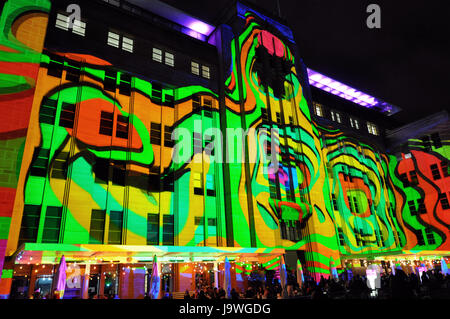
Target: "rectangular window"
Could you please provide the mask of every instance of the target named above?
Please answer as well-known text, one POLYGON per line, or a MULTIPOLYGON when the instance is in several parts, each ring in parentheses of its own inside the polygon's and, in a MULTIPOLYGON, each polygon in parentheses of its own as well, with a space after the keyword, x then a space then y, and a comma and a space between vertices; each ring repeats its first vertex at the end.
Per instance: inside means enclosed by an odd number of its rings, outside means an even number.
POLYGON ((119 93, 125 95, 130 96, 131 94, 131 75, 126 73, 120 73, 119 89, 119 93))
POLYGON ((162 85, 158 83, 152 83, 152 99, 158 100, 156 101, 160 103, 162 102, 162 85))
POLYGON ((339 123, 341 123, 341 118, 340 113, 336 112, 336 121, 339 123))
POLYGON ((120 36, 120 35, 114 32, 109 31, 108 33, 107 44, 114 47, 119 48, 120 36))
POLYGON ((56 77, 61 78, 64 67, 64 57, 62 56, 57 55, 49 54, 50 61, 49 61, 47 73, 48 75, 56 77))
POLYGON ((174 142, 172 139, 172 134, 173 128, 170 126, 164 126, 164 146, 168 147, 172 147, 174 146, 174 142))
POLYGON ((195 75, 199 76, 200 74, 200 65, 197 63, 193 61, 191 61, 191 72, 195 75))
POLYGON ((74 82, 79 82, 81 74, 81 70, 82 66, 80 62, 71 61, 67 64, 66 69, 66 80, 74 82))
POLYGON ((129 118, 121 115, 118 115, 116 127, 116 137, 127 139, 129 139, 128 138, 129 118))
POLYGON ((417 200, 418 204, 418 213, 421 214, 425 214, 427 213, 426 206, 424 200, 424 198, 420 198, 417 200))
POLYGON ((109 159, 97 158, 96 157, 96 161, 94 165, 93 169, 95 176, 95 183, 100 184, 105 184, 108 182, 109 178, 109 170, 110 164, 109 159))
POLYGON ((113 122, 114 114, 111 112, 101 111, 99 133, 105 135, 112 136, 113 128, 113 122))
POLYGON ((52 178, 65 179, 67 178, 67 161, 69 154, 68 152, 60 152, 55 158, 53 163, 52 172, 51 174, 52 178))
POLYGON ((409 210, 412 216, 416 216, 417 214, 416 206, 414 201, 408 201, 409 210))
POLYGON ((342 228, 338 227, 338 233, 339 241, 341 246, 345 246, 345 240, 342 228))
POLYGON ((87 23, 79 20, 75 20, 73 24, 72 31, 74 33, 81 36, 85 36, 86 24, 87 23))
POLYGON ((314 102, 313 102, 315 113, 317 116, 322 117, 323 115, 323 109, 321 104, 314 102))
POLYGON ((196 226, 200 225, 204 225, 204 217, 200 216, 195 216, 194 219, 194 223, 196 226))
POLYGON ((373 135, 379 135, 377 127, 375 124, 368 122, 367 123, 367 128, 369 133, 373 135))
POLYGON ((108 244, 118 244, 118 245, 122 244, 122 237, 123 211, 111 211, 110 214, 110 218, 108 236, 108 244))
POLYGON ((268 123, 269 121, 268 110, 264 108, 261 108, 261 114, 262 122, 264 123, 268 123))
POLYGON ((148 214, 147 227, 147 245, 158 245, 159 243, 159 214, 150 213, 148 214))
POLYGON ((417 185, 419 183, 418 180, 417 174, 414 170, 409 172, 410 176, 411 183, 415 185, 417 185))
POLYGON ((425 231, 426 236, 428 244, 431 245, 435 245, 436 243, 435 239, 434 234, 431 228, 426 228, 425 231))
POLYGON ((112 182, 114 185, 125 186, 126 178, 126 166, 125 162, 113 162, 112 165, 112 182))
POLYGON ((57 13, 56 21, 55 26, 56 27, 63 30, 67 31, 69 28, 69 16, 64 15, 60 13, 57 13))
POLYGON ((331 117, 334 122, 336 120, 335 113, 334 111, 330 111, 331 117))
POLYGON ((280 220, 280 224, 281 238, 284 239, 288 239, 288 236, 286 224, 284 220, 280 220))
POLYGON ((73 128, 74 124, 75 115, 76 105, 70 103, 62 102, 62 106, 60 115, 59 126, 69 128, 73 128))
POLYGON ((194 132, 193 135, 193 150, 194 154, 198 153, 202 153, 203 147, 202 137, 201 133, 194 132))
POLYGON ((425 245, 424 237, 422 231, 421 232, 420 230, 415 232, 417 240, 417 245, 421 246, 425 245))
POLYGON ((98 210, 94 209, 92 211, 90 225, 90 233, 89 231, 90 236, 89 243, 92 244, 103 244, 104 239, 105 219, 106 211, 104 210, 98 210))
POLYGON ((422 144, 426 151, 428 151, 428 152, 432 150, 432 148, 431 141, 429 136, 422 136, 420 139, 422 140, 422 144))
POLYGON ((450 166, 449 166, 447 161, 441 161, 440 165, 441 165, 442 172, 444 177, 449 177, 450 175, 450 166))
POLYGON ((39 114, 39 122, 41 123, 45 123, 53 125, 54 124, 57 107, 57 100, 44 97, 42 101, 42 102, 39 114))
POLYGON ((202 77, 209 79, 210 79, 210 68, 207 66, 202 65, 202 77))
POLYGON ((104 89, 111 92, 116 92, 117 82, 117 71, 106 69, 105 72, 105 76, 103 84, 104 84, 104 89))
POLYGON ((41 148, 36 148, 34 151, 33 159, 34 159, 31 165, 30 173, 32 176, 36 176, 45 177, 47 173, 48 162, 49 158, 50 150, 41 148))
POLYGON ((192 101, 193 111, 194 113, 197 112, 201 110, 201 97, 197 95, 194 95, 192 101))
POLYGON ((24 207, 22 219, 18 245, 28 242, 36 242, 37 238, 41 209, 41 205, 24 205, 24 207))
POLYGON ((203 186, 202 173, 197 172, 193 172, 193 180, 194 194, 197 195, 203 195, 203 186))
POLYGON ((157 145, 161 145, 161 124, 152 122, 151 124, 151 128, 150 137, 151 144, 157 145))
POLYGON ((214 176, 210 174, 207 174, 206 178, 206 182, 207 196, 212 196, 212 197, 216 196, 214 181, 214 176))
POLYGON ((338 211, 338 207, 337 200, 335 194, 332 194, 332 199, 333 209, 336 211, 338 211))
POLYGON ((169 66, 174 67, 174 55, 172 53, 166 52, 165 53, 165 64, 169 66))
POLYGON ((439 200, 443 209, 450 209, 449 200, 448 202, 447 194, 445 193, 440 193, 438 196, 438 200, 439 200))
POLYGON ((162 63, 162 50, 154 47, 152 51, 152 57, 153 61, 155 61, 161 63, 162 63))
POLYGON ((359 121, 356 119, 350 117, 350 123, 352 128, 359 129, 359 121))
POLYGON ((163 245, 174 245, 174 215, 163 215, 163 245))
POLYGON ((58 243, 61 223, 62 211, 62 207, 48 206, 46 212, 43 234, 42 243, 58 243))
POLYGON ((133 50, 134 40, 130 38, 123 36, 122 41, 122 49, 128 52, 133 53, 133 50))
POLYGON ((276 112, 276 121, 278 124, 282 124, 281 115, 279 112, 276 112))
POLYGON ((438 180, 442 178, 441 177, 438 165, 436 164, 432 164, 430 167, 432 175, 434 180, 438 180))

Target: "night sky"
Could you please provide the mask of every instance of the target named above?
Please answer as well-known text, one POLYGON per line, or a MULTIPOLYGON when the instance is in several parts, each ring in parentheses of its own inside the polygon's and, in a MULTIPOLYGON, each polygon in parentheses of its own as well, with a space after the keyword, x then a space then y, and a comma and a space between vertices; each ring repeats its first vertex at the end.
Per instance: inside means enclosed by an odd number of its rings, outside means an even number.
MULTIPOLYGON (((293 31, 301 56, 308 67, 392 104, 399 106, 403 111, 393 116, 399 121, 407 123, 444 109, 450 110, 450 12, 444 8, 445 1, 358 0, 279 0, 282 17, 286 20, 293 31), (377 3, 381 8, 381 29, 369 29, 366 24, 367 17, 366 8, 370 3, 377 3)), ((165 0, 163 1, 208 22, 214 23, 221 12, 231 4, 232 0, 205 0, 187 1, 165 0)), ((276 0, 250 1, 271 12, 277 14, 276 0)))

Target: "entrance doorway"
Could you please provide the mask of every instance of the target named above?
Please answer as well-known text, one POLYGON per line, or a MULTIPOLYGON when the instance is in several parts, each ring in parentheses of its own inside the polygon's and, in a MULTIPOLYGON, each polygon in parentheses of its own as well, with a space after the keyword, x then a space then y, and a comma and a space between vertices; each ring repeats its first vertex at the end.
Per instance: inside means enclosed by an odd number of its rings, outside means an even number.
POLYGON ((10 299, 28 299, 29 282, 29 278, 24 276, 14 276, 12 280, 11 290, 10 295, 10 299))

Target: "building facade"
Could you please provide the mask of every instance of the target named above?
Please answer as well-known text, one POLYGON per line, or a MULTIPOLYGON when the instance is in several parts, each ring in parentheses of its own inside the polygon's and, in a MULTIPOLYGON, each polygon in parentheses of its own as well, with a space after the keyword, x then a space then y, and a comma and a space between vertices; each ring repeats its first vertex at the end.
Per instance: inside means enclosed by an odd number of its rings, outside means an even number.
POLYGON ((9 0, 4 5, 0 22, 1 33, 0 58, 2 84, 0 142, 0 270, 0 295, 6 298, 27 297, 38 287, 47 292, 61 255, 69 262, 66 297, 115 294, 122 298, 141 298, 146 294, 154 255, 161 261, 162 291, 194 290, 200 280, 223 286, 223 258, 232 260, 232 286, 245 289, 250 275, 278 268, 283 256, 288 264, 302 263, 305 273, 317 279, 330 275, 333 262, 339 270, 364 268, 364 262, 386 262, 389 258, 411 262, 421 259, 435 261, 449 254, 449 134, 447 113, 437 114, 422 131, 415 129, 420 123, 398 128, 388 117, 398 109, 354 90, 339 93, 338 87, 304 65, 292 33, 284 21, 237 1, 215 27, 157 1, 83 1, 9 0), (78 8, 80 16, 73 20, 78 8))

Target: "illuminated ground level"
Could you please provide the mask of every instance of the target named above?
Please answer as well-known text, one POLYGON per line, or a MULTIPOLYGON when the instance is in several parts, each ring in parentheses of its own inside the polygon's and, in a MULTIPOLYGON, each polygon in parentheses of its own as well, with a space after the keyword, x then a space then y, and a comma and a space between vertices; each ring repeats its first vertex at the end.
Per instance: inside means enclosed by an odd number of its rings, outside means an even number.
MULTIPOLYGON (((268 273, 277 278, 281 257, 285 253, 284 249, 231 248, 223 247, 138 246, 90 245, 36 244, 29 243, 25 245, 5 264, 0 289, 0 297, 5 298, 28 298, 38 289, 43 297, 51 292, 52 281, 62 255, 66 258, 68 268, 67 275, 67 284, 64 298, 88 298, 115 295, 121 299, 141 299, 148 293, 152 267, 153 256, 157 255, 159 270, 161 277, 161 298, 164 292, 171 292, 175 298, 181 298, 185 290, 194 291, 201 282, 211 286, 224 287, 224 261, 227 256, 231 264, 231 285, 239 291, 247 289, 250 277, 266 280, 268 273)), ((413 272, 418 274, 429 269, 441 269, 442 256, 448 265, 450 252, 442 252, 424 251, 420 252, 400 251, 396 254, 374 256, 370 258, 366 256, 342 256, 342 265, 336 265, 337 272, 346 278, 357 275, 366 275, 367 266, 377 264, 383 272, 389 273, 400 267, 408 274, 413 272)), ((297 269, 288 269, 295 276, 297 269)))

